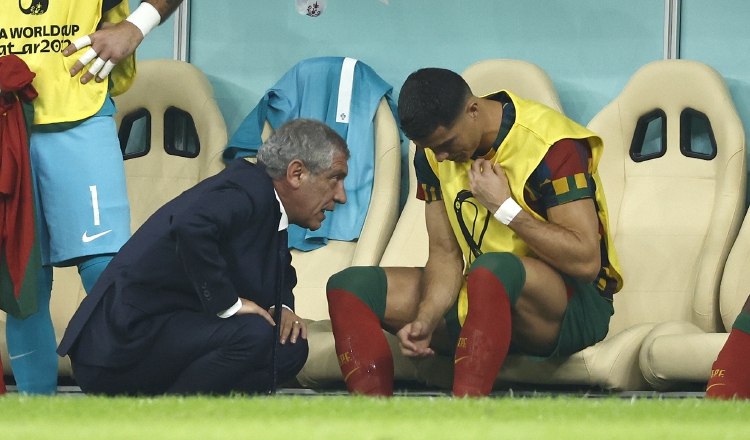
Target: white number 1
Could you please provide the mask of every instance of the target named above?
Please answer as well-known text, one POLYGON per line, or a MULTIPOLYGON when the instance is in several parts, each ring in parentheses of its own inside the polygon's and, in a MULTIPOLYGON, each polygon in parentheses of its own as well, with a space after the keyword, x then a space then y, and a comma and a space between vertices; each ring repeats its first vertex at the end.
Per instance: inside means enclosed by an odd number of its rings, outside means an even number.
POLYGON ((97 190, 96 186, 89 186, 92 198, 92 202, 94 218, 94 226, 100 226, 100 221, 97 190))

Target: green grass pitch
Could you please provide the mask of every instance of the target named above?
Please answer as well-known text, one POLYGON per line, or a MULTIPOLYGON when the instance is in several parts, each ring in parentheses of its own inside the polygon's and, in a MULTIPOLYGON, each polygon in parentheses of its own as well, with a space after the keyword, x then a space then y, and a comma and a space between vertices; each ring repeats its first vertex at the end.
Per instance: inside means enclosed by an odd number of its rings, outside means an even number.
POLYGON ((28 397, 11 394, 0 398, 0 439, 245 439, 537 439, 681 439, 750 439, 750 401, 708 401, 694 398, 668 399, 577 398, 573 397, 455 399, 447 397, 396 397, 387 399, 341 396, 208 397, 115 398, 58 396, 54 397, 28 397))

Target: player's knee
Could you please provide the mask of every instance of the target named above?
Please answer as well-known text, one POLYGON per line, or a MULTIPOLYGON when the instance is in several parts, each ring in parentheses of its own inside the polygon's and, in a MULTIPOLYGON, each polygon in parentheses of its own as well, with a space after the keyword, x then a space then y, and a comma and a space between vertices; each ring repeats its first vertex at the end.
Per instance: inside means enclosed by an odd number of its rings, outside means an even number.
POLYGON ((343 290, 350 293, 358 298, 366 305, 382 320, 385 314, 387 287, 387 278, 385 272, 381 267, 373 266, 354 266, 346 269, 331 276, 327 284, 327 288, 329 305, 332 305, 335 301, 332 296, 332 291, 339 290, 343 290))
POLYGON ((492 252, 480 255, 472 264, 469 271, 470 278, 474 272, 481 268, 497 278, 503 285, 511 301, 514 305, 520 294, 525 282, 526 273, 524 265, 518 256, 508 252, 492 252))

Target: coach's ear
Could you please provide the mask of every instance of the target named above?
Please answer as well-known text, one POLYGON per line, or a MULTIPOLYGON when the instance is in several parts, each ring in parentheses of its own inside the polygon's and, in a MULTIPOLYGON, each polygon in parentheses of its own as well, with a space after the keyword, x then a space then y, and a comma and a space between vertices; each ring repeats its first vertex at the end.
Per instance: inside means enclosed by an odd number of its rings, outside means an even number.
POLYGON ((309 172, 304 163, 299 159, 293 159, 289 164, 287 170, 286 179, 290 186, 295 189, 299 188, 305 179, 309 176, 309 172))

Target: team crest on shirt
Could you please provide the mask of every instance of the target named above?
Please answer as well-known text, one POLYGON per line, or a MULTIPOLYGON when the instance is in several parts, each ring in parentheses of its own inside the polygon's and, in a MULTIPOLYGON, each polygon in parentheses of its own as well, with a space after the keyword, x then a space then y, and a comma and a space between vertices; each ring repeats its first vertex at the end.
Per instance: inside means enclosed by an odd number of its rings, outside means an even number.
POLYGON ((19 0, 19 8, 23 14, 28 15, 41 15, 47 12, 49 4, 49 0, 31 0, 29 7, 24 8, 23 4, 24 0, 19 0))

